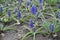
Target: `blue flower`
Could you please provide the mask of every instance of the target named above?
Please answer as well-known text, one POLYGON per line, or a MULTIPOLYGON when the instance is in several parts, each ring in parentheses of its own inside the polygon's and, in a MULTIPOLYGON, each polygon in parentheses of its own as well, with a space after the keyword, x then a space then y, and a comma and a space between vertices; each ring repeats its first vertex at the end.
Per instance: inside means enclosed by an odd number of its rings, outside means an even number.
POLYGON ((7 1, 5 4, 7 6, 9 6, 7 1))
POLYGON ((60 12, 58 12, 58 17, 60 20, 60 12))
POLYGON ((60 10, 60 5, 58 5, 57 6, 60 10))
POLYGON ((22 2, 20 1, 22 0, 18 0, 18 3, 22 2))
POLYGON ((44 0, 38 0, 38 3, 43 3, 44 0))
POLYGON ((17 18, 20 19, 21 18, 21 14, 19 10, 18 9, 17 18))
POLYGON ((52 32, 54 31, 54 24, 50 24, 49 28, 51 33, 52 32))
POLYGON ((30 22, 29 27, 32 28, 34 27, 32 19, 30 19, 30 22))
POLYGON ((0 6, 0 14, 2 11, 2 6, 0 6))
POLYGON ((36 14, 37 11, 37 7, 33 4, 31 8, 31 10, 32 14, 36 14))
POLYGON ((9 9, 8 12, 8 17, 11 17, 11 13, 9 9))
POLYGON ((28 7, 30 3, 31 2, 26 2, 26 6, 28 7))

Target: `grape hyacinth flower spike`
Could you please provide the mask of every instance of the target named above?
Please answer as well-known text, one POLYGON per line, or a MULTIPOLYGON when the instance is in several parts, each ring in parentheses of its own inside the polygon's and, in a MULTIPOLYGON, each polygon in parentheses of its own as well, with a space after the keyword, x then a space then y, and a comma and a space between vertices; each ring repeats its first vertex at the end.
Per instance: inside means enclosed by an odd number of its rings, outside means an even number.
POLYGON ((57 7, 58 8, 60 9, 60 4, 58 4, 57 7))
POLYGON ((44 9, 43 8, 43 1, 45 0, 38 0, 40 10, 44 9))
POLYGON ((8 12, 8 17, 11 17, 11 14, 9 9, 8 12))
POLYGON ((0 4, 0 14, 2 11, 2 6, 0 4))
POLYGON ((58 12, 58 19, 60 19, 60 12, 58 12))
POLYGON ((6 7, 10 5, 7 4, 9 3, 7 2, 5 3, 6 7))
POLYGON ((38 0, 38 3, 43 3, 44 0, 38 0))
POLYGON ((22 0, 18 0, 19 5, 21 1, 22 0))
POLYGON ((18 10, 17 17, 19 20, 21 17, 21 15, 20 10, 18 10))
POLYGON ((30 22, 29 27, 32 28, 34 27, 32 19, 30 19, 30 22))
POLYGON ((50 24, 49 28, 51 33, 52 32, 54 31, 54 24, 50 24))
POLYGON ((35 15, 37 11, 37 9, 36 5, 33 4, 31 8, 32 15, 33 13, 35 15))
POLYGON ((29 6, 30 2, 27 1, 26 4, 27 8, 29 6))

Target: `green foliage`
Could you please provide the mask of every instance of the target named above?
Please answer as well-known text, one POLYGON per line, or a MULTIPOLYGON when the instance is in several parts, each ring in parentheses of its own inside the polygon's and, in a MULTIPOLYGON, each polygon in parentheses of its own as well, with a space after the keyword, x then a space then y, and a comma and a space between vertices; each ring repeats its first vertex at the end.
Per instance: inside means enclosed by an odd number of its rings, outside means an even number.
POLYGON ((53 20, 51 21, 53 22, 44 21, 41 26, 44 27, 45 30, 48 30, 46 32, 48 33, 46 34, 51 33, 49 29, 50 22, 51 23, 55 24, 54 25, 54 29, 53 33, 57 33, 60 32, 60 22, 56 22, 59 21, 55 19, 53 20))
POLYGON ((0 24, 0 30, 3 30, 3 25, 0 24))
POLYGON ((45 0, 48 4, 52 5, 56 5, 57 1, 58 0, 45 0))
MULTIPOLYGON (((58 20, 57 19, 56 16, 57 15, 56 12, 59 9, 55 7, 52 7, 50 5, 56 5, 57 2, 60 2, 60 0, 45 0, 48 3, 49 6, 46 6, 45 2, 41 4, 39 4, 37 0, 33 0, 27 8, 25 2, 21 2, 21 4, 18 4, 17 0, 15 0, 14 1, 12 0, 12 3, 11 0, 5 0, 5 1, 8 1, 9 6, 6 7, 4 4, 2 4, 3 5, 3 12, 0 15, 1 21, 3 21, 3 22, 8 22, 8 23, 14 20, 14 23, 15 21, 20 24, 20 22, 28 22, 29 25, 29 22, 28 21, 29 21, 30 18, 33 19, 33 22, 34 22, 34 28, 31 29, 31 28, 27 27, 25 25, 23 26, 26 29, 30 31, 24 35, 22 38, 22 40, 25 40, 27 38, 31 36, 33 36, 33 40, 35 40, 36 34, 40 33, 40 34, 50 34, 51 33, 49 29, 49 26, 52 23, 54 24, 54 30, 53 33, 57 33, 57 32, 60 32, 60 21, 58 20), (35 4, 37 6, 37 12, 36 12, 36 15, 31 14, 30 9, 31 8, 32 4, 35 4), (20 10, 21 13, 21 18, 20 19, 17 19, 17 12, 16 13, 13 13, 13 10, 15 10, 16 9, 17 11, 20 10), (45 18, 46 15, 51 16, 47 18, 49 18, 52 17, 52 19, 55 19, 51 21, 49 21, 49 20, 51 20, 50 18, 48 21, 46 21, 47 19, 45 18), (11 13, 11 17, 8 17, 7 12, 9 9, 11 13), (40 10, 40 6, 43 6, 43 9, 42 10, 40 10), (34 30, 34 28, 38 27, 38 29, 34 30), (40 18, 42 23, 40 24, 39 22, 40 22, 40 18), (37 14, 39 15, 39 19, 38 19, 37 14), (38 23, 39 23, 39 27, 38 27, 38 23), (37 23, 36 21, 38 21, 37 23), (51 8, 50 8, 51 7, 51 8), (56 19, 55 18, 56 18, 56 19), (39 21, 38 21, 39 20, 39 21), (58 22, 57 21, 58 21, 58 22)), ((13 28, 12 27, 4 27, 2 25, 0 25, 0 30, 6 32, 6 31, 13 30, 13 28)), ((2 0, 0 0, 0 3, 3 3, 3 1, 2 0)), ((10 25, 10 26, 13 26, 13 25, 10 25)), ((16 25, 16 24, 13 24, 16 25)))
MULTIPOLYGON (((3 25, 0 25, 0 31, 6 32, 6 31, 13 30, 13 27, 3 27, 3 25)), ((1 32, 1 33, 2 33, 3 32, 1 32)))
POLYGON ((13 30, 15 28, 11 27, 5 27, 1 30, 6 31, 13 30))
POLYGON ((22 40, 24 40, 29 37, 32 36, 33 36, 33 40, 35 40, 36 34, 41 33, 42 32, 44 34, 42 31, 43 27, 38 28, 36 31, 34 31, 31 29, 25 26, 25 28, 29 30, 31 32, 26 33, 22 38, 22 40))
POLYGON ((32 32, 30 32, 26 33, 23 37, 22 40, 24 40, 29 37, 32 36, 32 32))
POLYGON ((57 0, 57 3, 60 3, 60 0, 57 0))
POLYGON ((2 0, 0 0, 0 3, 2 3, 2 0))

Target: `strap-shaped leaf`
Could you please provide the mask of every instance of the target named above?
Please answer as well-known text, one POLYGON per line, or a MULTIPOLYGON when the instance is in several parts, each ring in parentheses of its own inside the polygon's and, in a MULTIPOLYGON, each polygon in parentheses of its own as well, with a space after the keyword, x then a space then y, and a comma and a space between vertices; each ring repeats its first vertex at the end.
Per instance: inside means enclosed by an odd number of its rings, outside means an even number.
POLYGON ((23 40, 27 38, 33 34, 32 32, 29 32, 25 34, 22 38, 22 40, 23 40))
POLYGON ((41 24, 42 28, 43 26, 45 30, 46 29, 48 32, 49 30, 49 25, 50 23, 46 21, 45 21, 41 24))
POLYGON ((3 31, 5 31, 14 30, 14 28, 12 27, 4 27, 3 31))
POLYGON ((0 30, 3 30, 3 25, 0 24, 0 30))
POLYGON ((45 0, 48 4, 53 5, 55 5, 57 2, 57 0, 45 0))

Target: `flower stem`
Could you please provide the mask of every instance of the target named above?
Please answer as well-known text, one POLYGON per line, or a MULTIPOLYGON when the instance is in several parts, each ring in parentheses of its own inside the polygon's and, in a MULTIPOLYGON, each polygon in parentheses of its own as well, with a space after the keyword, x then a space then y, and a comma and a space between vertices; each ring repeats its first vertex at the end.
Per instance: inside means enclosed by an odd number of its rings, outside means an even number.
POLYGON ((33 39, 34 40, 35 40, 35 34, 34 32, 33 39))

